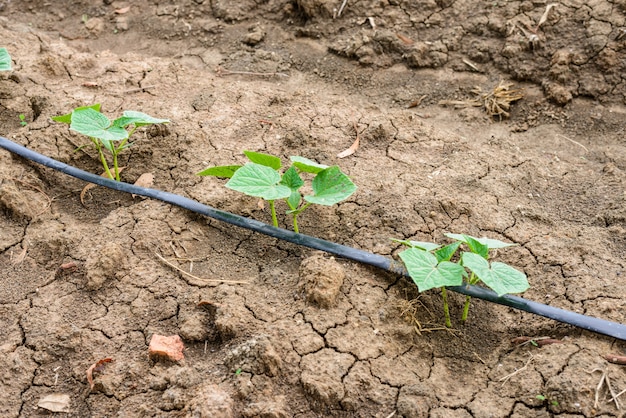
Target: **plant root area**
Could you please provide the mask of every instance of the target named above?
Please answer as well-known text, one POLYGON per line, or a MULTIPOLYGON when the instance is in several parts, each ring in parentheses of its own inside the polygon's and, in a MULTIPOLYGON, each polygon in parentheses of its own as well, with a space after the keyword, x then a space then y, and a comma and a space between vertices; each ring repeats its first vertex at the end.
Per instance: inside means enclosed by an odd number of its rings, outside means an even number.
MULTIPOLYGON (((443 242, 448 231, 521 244, 498 252, 494 258, 525 272, 531 285, 524 298, 626 324, 626 30, 625 1, 460 1, 348 0, 0 1, 0 43, 12 56, 14 70, 0 73, 0 134, 50 157, 100 175, 102 168, 90 141, 50 118, 98 102, 111 120, 129 109, 172 120, 168 125, 139 128, 132 146, 120 155, 122 181, 133 183, 145 172, 153 175, 152 187, 184 195, 211 206, 270 223, 268 204, 224 188, 225 180, 195 175, 209 165, 245 164, 244 149, 278 155, 286 162, 294 154, 343 169, 359 189, 339 206, 309 208, 299 219, 301 232, 397 259, 401 247, 391 238, 443 242), (358 150, 344 158, 337 157, 359 136, 358 150)), ((626 343, 508 308, 473 299, 468 322, 459 323, 465 297, 448 292, 453 329, 444 328, 441 293, 435 290, 419 294, 411 280, 211 220, 164 203, 96 187, 84 191, 85 183, 0 150, 0 414, 4 417, 306 417, 623 417, 626 406, 626 368, 606 360, 626 355, 626 343)), ((291 228, 286 205, 277 203, 280 226, 291 228)))

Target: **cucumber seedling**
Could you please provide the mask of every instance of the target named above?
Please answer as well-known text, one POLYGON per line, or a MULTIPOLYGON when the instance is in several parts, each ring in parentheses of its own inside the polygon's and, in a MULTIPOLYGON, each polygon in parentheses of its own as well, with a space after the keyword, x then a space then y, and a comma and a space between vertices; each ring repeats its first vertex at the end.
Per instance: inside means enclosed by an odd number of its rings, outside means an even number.
POLYGON ((281 173, 282 162, 280 158, 272 155, 250 151, 242 151, 250 161, 244 165, 230 165, 209 167, 196 174, 203 176, 211 176, 229 178, 226 187, 250 196, 261 198, 269 202, 273 225, 278 226, 275 204, 275 200, 284 200, 289 208, 286 213, 292 215, 293 230, 299 234, 297 216, 305 210, 312 204, 331 206, 346 199, 355 192, 357 188, 352 182, 347 175, 342 172, 338 166, 326 166, 300 156, 290 156, 291 166, 281 173), (303 172, 313 176, 311 186, 313 194, 303 196, 299 190, 305 183, 301 175, 303 172))
POLYGON ((108 177, 115 180, 120 181, 118 161, 118 155, 124 150, 131 146, 130 138, 139 127, 154 124, 160 124, 169 123, 168 119, 157 119, 138 111, 124 111, 122 116, 112 121, 100 111, 101 104, 94 105, 75 108, 71 113, 52 117, 53 121, 69 124, 71 130, 88 136, 95 147, 103 167, 108 177), (112 155, 113 173, 111 171, 104 153, 105 149, 112 155))
MULTIPOLYGON (((405 265, 410 276, 421 292, 434 288, 441 288, 446 326, 451 328, 451 323, 447 298, 446 286, 474 285, 481 282, 501 296, 505 294, 525 292, 529 287, 526 275, 505 263, 497 262, 489 262, 489 251, 518 245, 487 238, 477 238, 467 235, 448 233, 447 237, 453 239, 453 243, 443 246, 435 243, 404 240, 393 240, 409 247, 398 255, 405 265), (451 261, 462 244, 468 251, 461 251, 457 261, 451 261)), ((465 322, 468 316, 471 297, 466 296, 461 322, 465 322)))
POLYGON ((0 71, 9 71, 12 69, 11 62, 11 58, 6 48, 0 48, 0 71))

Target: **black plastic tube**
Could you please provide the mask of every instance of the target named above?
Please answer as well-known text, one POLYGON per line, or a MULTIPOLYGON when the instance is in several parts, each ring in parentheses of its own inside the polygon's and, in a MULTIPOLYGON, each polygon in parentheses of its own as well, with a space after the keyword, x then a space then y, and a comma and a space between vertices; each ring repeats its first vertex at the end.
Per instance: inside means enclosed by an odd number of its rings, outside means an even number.
MULTIPOLYGON (((408 277, 408 273, 401 263, 386 257, 321 239, 279 228, 251 219, 213 208, 189 198, 156 189, 146 188, 112 180, 87 172, 45 156, 0 136, 0 147, 27 159, 88 182, 112 189, 156 199, 227 223, 299 245, 327 252, 337 256, 380 268, 390 272, 408 277)), ((476 286, 448 286, 449 290, 545 317, 584 329, 626 341, 626 325, 584 315, 510 295, 499 296, 491 290, 476 286)))

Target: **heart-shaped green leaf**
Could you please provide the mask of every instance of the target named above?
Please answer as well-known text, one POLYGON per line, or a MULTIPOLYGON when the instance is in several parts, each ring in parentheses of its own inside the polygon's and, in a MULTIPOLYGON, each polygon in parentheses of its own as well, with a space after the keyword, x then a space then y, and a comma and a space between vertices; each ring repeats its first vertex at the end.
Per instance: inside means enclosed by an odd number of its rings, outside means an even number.
POLYGON ((11 64, 11 58, 6 48, 0 48, 0 71, 9 71, 12 69, 11 64))
POLYGON ((272 155, 257 152, 249 151, 243 151, 243 152, 251 162, 273 168, 273 169, 277 170, 281 168, 282 164, 280 158, 272 155))
POLYGON ((357 188, 348 177, 348 176, 341 172, 338 166, 333 166, 319 172, 312 182, 312 187, 314 192, 314 196, 304 196, 305 200, 311 203, 331 206, 346 199, 355 192, 357 188))
POLYGON ((77 132, 88 136, 94 138, 100 139, 105 146, 110 149, 110 141, 116 141, 123 140, 128 138, 128 133, 124 128, 111 125, 111 121, 103 114, 90 107, 88 108, 74 110, 71 115, 71 120, 70 129, 77 132))
POLYGON ((462 284, 463 278, 466 274, 464 268, 458 264, 447 261, 439 263, 434 255, 426 251, 415 248, 410 248, 400 253, 399 255, 406 267, 409 274, 421 292, 434 288, 445 286, 457 286, 462 284))
POLYGON ((119 127, 125 127, 131 124, 133 124, 137 127, 153 124, 169 123, 170 121, 167 119, 160 119, 152 117, 144 113, 136 111, 124 111, 123 116, 114 120, 112 125, 119 127))
POLYGON ((404 240, 392 239, 392 241, 405 245, 409 247, 421 249, 426 251, 430 251, 435 250, 442 246, 439 244, 434 244, 436 243, 418 241, 408 240, 404 240))
POLYGON ((209 167, 197 173, 197 175, 204 176, 212 176, 226 178, 231 178, 238 169, 242 167, 241 165, 230 165, 226 166, 219 166, 209 167))
POLYGON ((463 265, 471 270, 482 282, 493 290, 500 296, 511 293, 522 293, 530 287, 525 274, 504 263, 494 262, 489 265, 489 262, 481 256, 473 253, 465 252, 461 257, 463 265))
POLYGON ((483 245, 485 245, 490 249, 496 249, 510 247, 519 245, 515 243, 508 243, 498 240, 484 237, 482 238, 478 238, 466 235, 447 233, 446 236, 453 239, 466 243, 468 237, 473 239, 477 241, 483 245))
MULTIPOLYGON (((72 113, 74 112, 71 112, 63 115, 55 116, 51 117, 51 119, 57 122, 65 123, 69 125, 71 123, 72 113)), ((81 110, 89 108, 93 109, 98 112, 100 112, 101 107, 100 103, 92 105, 79 107, 73 110, 76 111, 81 110)))
POLYGON ((328 167, 328 166, 321 164, 309 159, 303 157, 297 156, 291 156, 290 159, 293 163, 293 165, 301 171, 314 174, 318 174, 319 173, 328 167))
POLYGON ((237 170, 226 184, 227 187, 233 190, 238 191, 251 196, 258 197, 268 200, 284 199, 289 197, 292 191, 289 187, 279 184, 281 177, 277 171, 269 167, 262 165, 250 162, 237 170))

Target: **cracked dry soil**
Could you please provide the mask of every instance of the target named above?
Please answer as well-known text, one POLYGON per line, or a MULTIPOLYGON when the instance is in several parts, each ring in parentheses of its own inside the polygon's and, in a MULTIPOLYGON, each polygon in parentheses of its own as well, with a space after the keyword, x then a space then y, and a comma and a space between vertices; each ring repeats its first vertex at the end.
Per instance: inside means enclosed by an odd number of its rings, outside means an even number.
MULTIPOLYGON (((100 172, 97 157, 81 138, 49 118, 78 106, 102 102, 104 113, 114 118, 128 108, 173 121, 165 129, 145 128, 123 159, 123 181, 133 182, 144 172, 154 173, 154 188, 186 195, 211 206, 269 222, 269 213, 254 200, 224 189, 222 180, 195 176, 205 166, 242 162, 243 148, 287 157, 298 154, 328 164, 339 164, 360 188, 355 195, 336 207, 311 208, 301 219, 302 232, 395 258, 399 249, 389 238, 442 241, 444 232, 468 233, 520 243, 497 258, 525 271, 532 286, 525 298, 625 324, 626 207, 625 203, 626 1, 558 1, 545 17, 546 1, 497 2, 372 0, 348 1, 339 16, 341 0, 193 1, 0 1, 0 45, 10 49, 15 70, 0 75, 1 134, 51 157, 92 172, 100 172), (494 121, 479 108, 452 109, 439 106, 439 100, 468 100, 475 85, 487 91, 504 79, 524 88, 524 98, 512 106, 510 120, 494 121), (335 156, 355 140, 355 124, 362 143, 356 154, 340 160, 335 156), (272 75, 230 74, 226 71, 268 73, 272 75)), ((38 404, 46 394, 69 394, 69 417, 529 417, 624 416, 605 388, 595 392, 604 372, 616 394, 626 389, 626 368, 604 361, 603 354, 625 354, 625 343, 482 301, 474 301, 468 324, 458 324, 463 297, 451 295, 454 331, 432 330, 443 323, 439 292, 418 293, 409 280, 226 225, 164 204, 98 188, 90 189, 83 206, 79 199, 84 183, 0 150, 0 416, 49 416, 38 404), (182 336, 186 358, 180 364, 151 360, 146 349, 153 334, 182 336), (562 344, 512 346, 511 339, 522 336, 559 338, 562 344), (90 391, 85 369, 104 357, 114 359, 96 375, 90 391), (158 253, 197 276, 184 276, 161 262, 158 253)))

